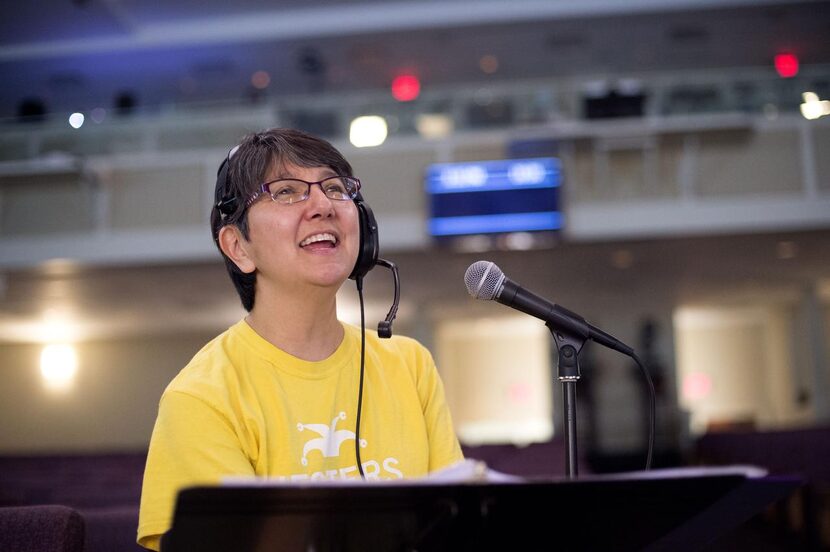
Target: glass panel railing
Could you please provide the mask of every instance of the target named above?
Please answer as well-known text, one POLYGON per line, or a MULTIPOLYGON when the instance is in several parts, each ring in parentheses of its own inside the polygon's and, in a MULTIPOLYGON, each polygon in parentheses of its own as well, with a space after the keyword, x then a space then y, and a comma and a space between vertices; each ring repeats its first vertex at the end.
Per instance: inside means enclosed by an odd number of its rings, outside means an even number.
POLYGON ((390 136, 420 136, 426 139, 440 138, 450 133, 529 128, 549 128, 576 122, 623 119, 655 119, 683 116, 693 117, 731 113, 741 113, 773 119, 783 114, 798 113, 804 91, 813 91, 821 100, 830 97, 830 66, 804 67, 796 78, 780 79, 767 69, 642 75, 631 77, 574 78, 471 85, 422 91, 420 98, 410 102, 396 102, 387 92, 337 93, 259 99, 255 102, 183 104, 133 110, 129 115, 114 113, 86 117, 82 128, 71 128, 67 114, 49 114, 41 122, 0 121, 0 161, 34 158, 56 151, 82 156, 123 152, 227 147, 252 130, 278 125, 297 127, 333 140, 346 140, 351 119, 361 115, 380 115, 386 119, 390 136))

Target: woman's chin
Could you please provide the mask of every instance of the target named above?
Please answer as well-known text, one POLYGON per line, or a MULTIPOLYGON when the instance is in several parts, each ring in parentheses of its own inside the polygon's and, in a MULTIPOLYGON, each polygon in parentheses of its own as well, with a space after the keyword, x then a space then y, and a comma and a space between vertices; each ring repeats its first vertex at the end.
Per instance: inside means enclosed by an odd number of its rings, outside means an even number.
POLYGON ((342 269, 333 269, 331 270, 320 270, 311 275, 308 280, 314 286, 326 288, 333 288, 335 291, 341 287, 348 278, 350 272, 346 272, 342 269))

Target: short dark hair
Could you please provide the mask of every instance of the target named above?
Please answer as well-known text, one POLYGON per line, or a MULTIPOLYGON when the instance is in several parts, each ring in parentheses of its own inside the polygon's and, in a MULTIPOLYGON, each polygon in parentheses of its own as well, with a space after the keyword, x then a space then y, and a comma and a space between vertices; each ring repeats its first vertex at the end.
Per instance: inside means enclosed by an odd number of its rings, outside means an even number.
MULTIPOLYGON (((222 214, 215 203, 211 212, 210 222, 213 240, 219 248, 218 235, 222 227, 231 224, 237 226, 244 238, 249 239, 246 201, 265 180, 272 169, 285 162, 304 167, 329 167, 339 175, 353 176, 352 167, 339 151, 327 141, 296 129, 272 128, 248 135, 242 141, 234 153, 229 156, 226 178, 217 178, 215 194, 216 201, 232 201, 236 206, 231 213, 222 214)), ((241 271, 220 249, 230 277, 240 297, 243 307, 250 312, 254 306, 255 298, 256 270, 249 274, 241 271)))

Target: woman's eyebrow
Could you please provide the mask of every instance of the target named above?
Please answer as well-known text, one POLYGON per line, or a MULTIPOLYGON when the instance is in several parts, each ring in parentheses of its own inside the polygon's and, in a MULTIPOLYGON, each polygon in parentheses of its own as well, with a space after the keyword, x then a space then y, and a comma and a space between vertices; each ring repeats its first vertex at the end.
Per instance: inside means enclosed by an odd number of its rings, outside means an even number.
MULTIPOLYGON (((285 171, 281 171, 276 174, 273 180, 292 179, 300 180, 300 178, 294 175, 290 172, 285 171)), ((326 167, 322 175, 322 179, 328 178, 334 176, 338 176, 337 172, 330 168, 326 167)))

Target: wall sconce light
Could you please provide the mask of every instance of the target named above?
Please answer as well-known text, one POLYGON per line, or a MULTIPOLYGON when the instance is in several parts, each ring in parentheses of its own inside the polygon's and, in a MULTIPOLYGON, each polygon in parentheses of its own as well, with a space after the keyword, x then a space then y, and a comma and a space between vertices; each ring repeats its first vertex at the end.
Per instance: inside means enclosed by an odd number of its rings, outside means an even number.
POLYGON ((78 361, 75 349, 72 345, 66 344, 49 344, 44 347, 41 353, 40 360, 40 370, 43 377, 46 388, 55 391, 64 391, 70 389, 74 382, 78 366, 78 361))

